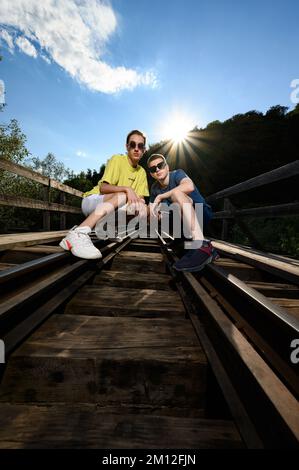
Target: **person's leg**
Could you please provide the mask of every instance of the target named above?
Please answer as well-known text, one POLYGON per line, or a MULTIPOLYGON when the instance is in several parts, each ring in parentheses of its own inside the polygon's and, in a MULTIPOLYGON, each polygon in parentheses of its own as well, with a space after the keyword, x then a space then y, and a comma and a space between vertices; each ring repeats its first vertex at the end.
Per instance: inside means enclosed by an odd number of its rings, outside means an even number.
POLYGON ((172 197, 172 202, 179 204, 182 213, 184 226, 187 232, 191 237, 193 241, 197 241, 199 242, 203 240, 203 233, 196 215, 193 204, 193 200, 186 194, 181 191, 177 191, 172 197))
POLYGON ((122 205, 126 203, 126 197, 125 193, 116 193, 114 194, 105 195, 102 199, 100 195, 91 201, 83 201, 82 207, 87 218, 77 227, 73 227, 68 233, 64 239, 60 242, 60 246, 64 249, 72 252, 73 255, 84 259, 96 259, 102 257, 101 253, 93 244, 89 236, 90 233, 98 221, 122 205), (88 215, 87 215, 90 210, 93 211, 88 215))
POLYGON ((102 220, 101 219, 126 203, 126 193, 115 193, 113 194, 108 194, 104 195, 102 202, 98 203, 94 209, 87 217, 79 226, 80 227, 87 226, 93 229, 98 221, 102 220))
MULTIPOLYGON (((196 271, 200 271, 207 264, 213 260, 213 248, 210 241, 205 239, 193 205, 193 201, 189 196, 182 192, 177 191, 172 200, 180 205, 182 212, 184 224, 191 236, 192 240, 190 243, 190 248, 184 256, 174 264, 174 268, 179 271, 187 271, 191 272, 196 271)), ((208 216, 204 211, 203 216, 203 221, 207 224, 208 216)))

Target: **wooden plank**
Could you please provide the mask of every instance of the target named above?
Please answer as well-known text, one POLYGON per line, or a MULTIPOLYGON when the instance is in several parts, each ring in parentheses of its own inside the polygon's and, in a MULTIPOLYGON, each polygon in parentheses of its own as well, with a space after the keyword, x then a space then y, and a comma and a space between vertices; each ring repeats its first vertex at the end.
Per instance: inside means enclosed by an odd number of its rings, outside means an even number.
POLYGON ((65 251, 60 246, 56 246, 46 245, 41 244, 36 246, 22 247, 18 247, 14 248, 14 251, 18 252, 37 253, 43 253, 45 254, 60 253, 65 251))
POLYGON ((131 251, 139 251, 156 253, 160 253, 162 251, 161 250, 160 246, 156 243, 135 243, 134 241, 129 244, 128 249, 131 251))
POLYGON ((146 273, 148 272, 165 273, 165 267, 162 255, 157 253, 132 252, 126 251, 115 257, 113 262, 112 269, 115 271, 131 272, 146 273))
MULTIPOLYGON (((245 216, 252 217, 252 216, 259 217, 281 217, 299 214, 299 203, 295 202, 293 203, 282 204, 278 204, 271 206, 266 206, 258 207, 247 209, 237 209, 233 211, 226 210, 213 213, 213 218, 226 220, 227 219, 233 219, 237 218, 238 223, 242 225, 242 221, 238 219, 245 216)), ((244 222, 243 227, 244 229, 244 222)))
POLYGON ((248 286, 252 288, 257 290, 263 294, 267 296, 272 297, 299 298, 299 288, 291 284, 262 282, 247 282, 248 286))
POLYGON ((0 169, 11 172, 42 184, 46 186, 54 188, 59 190, 79 197, 83 197, 83 192, 58 182, 30 169, 17 164, 10 161, 4 158, 0 158, 0 169))
MULTIPOLYGON (((248 449, 258 449, 263 448, 262 442, 255 428, 241 399, 240 395, 235 388, 226 370, 221 355, 217 355, 218 348, 218 344, 213 345, 207 334, 206 329, 202 323, 202 318, 203 312, 197 313, 197 308, 187 292, 181 281, 176 278, 177 287, 184 303, 185 307, 201 345, 207 357, 209 367, 214 374, 218 384, 223 394, 223 397, 231 411, 231 415, 248 449)), ((215 393, 210 381, 208 388, 209 397, 215 393)), ((213 410, 214 401, 219 400, 214 397, 210 406, 213 410)), ((165 252, 166 259, 170 259, 167 256, 165 252)), ((214 293, 211 294, 214 299, 214 293)), ((173 269, 171 274, 174 274, 173 269)))
POLYGON ((166 449, 202 449, 239 448, 243 447, 240 437, 233 423, 229 421, 169 417, 141 415, 109 413, 94 405, 81 404, 76 406, 64 405, 42 406, 26 405, 0 405, 0 448, 67 448, 142 449, 157 448, 166 449))
POLYGON ((66 308, 66 313, 73 314, 103 316, 129 316, 149 318, 160 317, 172 318, 177 316, 183 317, 185 312, 184 307, 179 296, 176 292, 170 292, 166 295, 164 291, 151 289, 141 289, 125 288, 105 286, 85 286, 71 299, 66 308))
POLYGON ((286 387, 254 349, 253 347, 236 327, 226 316, 218 305, 208 294, 191 273, 184 273, 184 277, 186 278, 205 306, 208 310, 215 323, 228 342, 231 348, 237 352, 238 356, 252 375, 270 402, 290 431, 295 439, 299 442, 299 403, 286 387))
POLYGON ((299 281, 299 267, 297 263, 289 261, 290 259, 283 261, 280 256, 276 259, 275 255, 270 254, 261 252, 255 249, 242 247, 242 248, 237 245, 234 245, 230 243, 213 240, 212 244, 216 249, 221 251, 229 255, 235 256, 249 264, 253 264, 257 266, 261 269, 266 270, 269 272, 276 273, 276 272, 281 274, 281 277, 285 273, 289 279, 297 284, 299 281))
POLYGON ((10 161, 10 160, 1 157, 0 162, 0 169, 5 171, 9 171, 10 172, 29 179, 47 186, 49 185, 49 178, 41 174, 30 169, 17 164, 10 161))
POLYGON ((50 203, 39 200, 29 198, 7 195, 3 195, 3 193, 0 197, 0 205, 29 208, 42 210, 51 211, 82 214, 81 208, 72 206, 64 205, 56 203, 50 203))
POLYGON ((243 182, 230 187, 211 195, 206 198, 207 202, 211 203, 210 202, 237 194, 255 188, 263 186, 267 184, 287 178, 299 174, 299 159, 293 162, 278 168, 255 177, 243 182))
MULTIPOLYGON (((60 216, 60 228, 61 230, 65 230, 66 228, 66 213, 61 213, 60 216)), ((65 193, 60 193, 60 204, 65 205, 66 203, 66 197, 65 193)))
POLYGON ((105 285, 109 286, 131 288, 131 287, 140 289, 145 288, 160 290, 170 290, 173 286, 172 278, 167 275, 159 273, 159 274, 150 272, 146 273, 138 273, 130 272, 130 276, 126 272, 122 272, 111 270, 103 270, 100 275, 95 276, 93 283, 93 285, 105 285))
POLYGON ((16 266, 16 264, 10 263, 0 263, 0 271, 2 271, 10 268, 14 266, 16 266))
MULTIPOLYGON (((6 296, 4 293, 0 307, 0 320, 4 319, 16 308, 20 308, 25 305, 30 301, 32 301, 42 294, 46 295, 50 288, 54 285, 67 279, 72 273, 79 272, 83 267, 87 261, 85 260, 80 260, 72 265, 61 268, 57 268, 49 273, 45 273, 41 275, 38 281, 33 281, 27 284, 25 288, 22 285, 11 294, 10 291, 6 296)), ((26 316, 26 309, 20 311, 20 317, 26 316)))
POLYGON ((298 298, 294 299, 284 298, 270 298, 270 300, 286 310, 290 314, 294 316, 295 318, 299 319, 299 300, 298 298))
POLYGON ((34 232, 4 235, 0 237, 0 251, 11 249, 14 249, 15 247, 24 246, 37 245, 41 243, 49 243, 59 241, 65 236, 68 231, 66 229, 61 231, 39 232, 34 232))
MULTIPOLYGON (((222 240, 226 240, 228 237, 229 223, 227 219, 223 219, 222 225, 221 238, 222 240)), ((231 206, 230 202, 228 198, 225 198, 224 201, 224 211, 225 211, 229 210, 231 206)), ((215 214, 213 214, 213 217, 215 217, 215 214)))
POLYGON ((241 312, 234 308, 218 290, 212 284, 202 277, 201 280, 202 285, 207 289, 211 297, 227 312, 237 328, 255 345, 255 349, 261 353, 272 367, 285 381, 292 390, 299 390, 299 379, 296 370, 293 370, 289 361, 289 357, 287 357, 287 361, 283 360, 280 356, 277 350, 277 343, 272 348, 268 343, 244 317, 241 312))
POLYGON ((190 324, 187 320, 138 319, 126 318, 90 317, 64 314, 54 315, 35 332, 16 352, 11 355, 2 381, 0 398, 1 402, 67 402, 141 404, 203 408, 206 385, 206 359, 190 324))
POLYGON ((213 262, 215 266, 219 266, 227 272, 236 276, 244 281, 259 281, 263 279, 262 273, 253 267, 247 264, 235 261, 235 260, 224 258, 221 257, 219 260, 213 262))
POLYGON ((162 263, 163 261, 163 255, 160 253, 152 253, 140 252, 126 251, 122 251, 118 256, 119 259, 122 259, 128 261, 139 262, 143 263, 145 261, 158 262, 162 263))
POLYGON ((55 296, 52 295, 51 298, 27 317, 9 330, 3 337, 5 345, 5 351, 6 357, 9 357, 10 353, 22 342, 55 311, 65 302, 84 284, 89 281, 94 274, 94 271, 86 271, 70 283, 67 283, 66 287, 58 292, 55 296))
MULTIPOLYGON (((42 227, 44 231, 50 231, 51 229, 51 212, 47 210, 43 212, 43 223, 42 227)), ((51 202, 50 199, 50 192, 49 187, 43 187, 42 190, 43 196, 43 200, 44 200, 46 204, 49 204, 51 202)))
POLYGON ((139 238, 134 238, 132 242, 130 243, 139 244, 147 244, 151 245, 153 244, 159 246, 158 238, 141 238, 137 237, 139 238))

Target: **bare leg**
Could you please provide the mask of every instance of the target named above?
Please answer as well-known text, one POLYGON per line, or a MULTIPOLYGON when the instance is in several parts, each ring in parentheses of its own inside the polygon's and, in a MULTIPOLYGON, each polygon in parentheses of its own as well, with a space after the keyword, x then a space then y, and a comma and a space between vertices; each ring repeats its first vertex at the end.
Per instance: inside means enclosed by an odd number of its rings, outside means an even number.
POLYGON ((193 205, 193 201, 188 195, 181 191, 176 191, 176 193, 171 197, 172 201, 179 204, 181 208, 183 216, 184 222, 189 230, 193 240, 202 240, 203 236, 193 205))
POLYGON ((114 194, 108 194, 104 195, 104 199, 103 203, 100 203, 96 209, 78 226, 80 227, 87 226, 93 229, 97 222, 117 208, 120 207, 126 203, 126 193, 116 193, 114 194))

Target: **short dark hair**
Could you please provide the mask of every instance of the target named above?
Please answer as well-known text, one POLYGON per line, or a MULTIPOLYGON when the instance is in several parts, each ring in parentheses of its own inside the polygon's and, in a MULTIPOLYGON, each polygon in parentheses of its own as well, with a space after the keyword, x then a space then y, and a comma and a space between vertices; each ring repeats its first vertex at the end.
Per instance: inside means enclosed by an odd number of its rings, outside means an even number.
POLYGON ((126 144, 130 143, 129 142, 129 140, 132 135, 136 134, 142 137, 143 137, 144 141, 144 145, 146 145, 146 137, 145 133, 141 132, 143 131, 137 130, 133 130, 127 135, 126 144))

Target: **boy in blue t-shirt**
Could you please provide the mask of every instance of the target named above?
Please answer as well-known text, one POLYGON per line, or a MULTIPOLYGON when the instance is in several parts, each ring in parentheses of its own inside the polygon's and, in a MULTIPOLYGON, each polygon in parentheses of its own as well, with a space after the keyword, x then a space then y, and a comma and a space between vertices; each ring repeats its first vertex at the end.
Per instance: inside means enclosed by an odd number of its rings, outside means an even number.
POLYGON ((162 202, 167 204, 176 203, 180 206, 184 221, 187 225, 192 237, 191 249, 179 260, 174 264, 174 268, 179 271, 199 271, 207 264, 217 257, 217 253, 209 240, 203 240, 202 231, 194 208, 196 203, 203 204, 203 225, 205 228, 212 217, 211 207, 206 202, 193 182, 184 171, 180 169, 171 171, 164 156, 160 154, 152 154, 147 161, 147 165, 151 174, 156 181, 152 185, 150 193, 150 215, 157 218, 159 207, 162 202))

